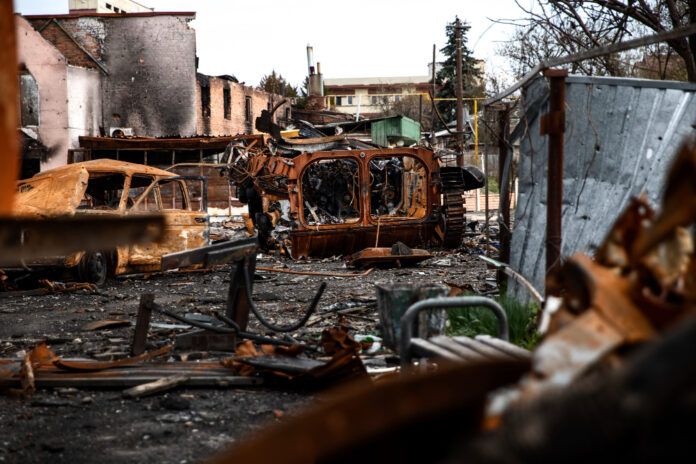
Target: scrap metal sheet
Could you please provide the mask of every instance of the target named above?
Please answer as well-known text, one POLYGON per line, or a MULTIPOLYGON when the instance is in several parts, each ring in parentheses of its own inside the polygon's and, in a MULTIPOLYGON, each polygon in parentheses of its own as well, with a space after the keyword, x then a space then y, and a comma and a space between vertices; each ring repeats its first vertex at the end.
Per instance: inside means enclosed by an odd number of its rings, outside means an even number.
MULTIPOLYGON (((566 118, 563 210, 562 221, 562 253, 565 258, 577 252, 592 252, 602 241, 618 214, 627 204, 630 198, 643 192, 654 206, 660 201, 666 172, 684 137, 693 135, 696 122, 696 85, 688 83, 617 78, 569 76, 566 85, 566 118)), ((512 242, 511 267, 526 277, 539 289, 544 289, 545 253, 547 143, 539 128, 540 116, 548 110, 548 83, 539 77, 525 88, 524 113, 521 123, 526 125, 520 140, 519 193, 512 242)), ((512 291, 517 298, 525 300, 529 298, 527 291, 512 282, 512 291)))

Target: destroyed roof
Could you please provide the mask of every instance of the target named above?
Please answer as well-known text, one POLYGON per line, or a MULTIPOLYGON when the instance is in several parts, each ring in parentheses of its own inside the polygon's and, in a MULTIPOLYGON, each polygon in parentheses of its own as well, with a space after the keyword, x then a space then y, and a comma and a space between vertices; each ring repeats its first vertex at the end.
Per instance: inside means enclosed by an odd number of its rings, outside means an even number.
MULTIPOLYGON (((644 192, 653 205, 660 201, 667 169, 681 141, 687 136, 693 135, 696 121, 696 85, 692 83, 619 78, 569 76, 566 81, 566 119, 562 222, 562 253, 564 257, 594 249, 604 238, 619 211, 625 208, 632 197, 644 192)), ((544 289, 545 262, 546 180, 548 152, 547 137, 540 135, 540 116, 547 111, 549 91, 545 79, 539 78, 525 86, 523 114, 519 125, 520 139, 519 196, 511 247, 511 267, 526 277, 539 289, 544 289)), ((519 289, 514 293, 518 298, 527 299, 523 290, 519 289)))
POLYGON ((171 12, 167 11, 159 12, 152 11, 150 12, 120 13, 106 13, 84 12, 76 12, 65 14, 54 14, 32 15, 21 15, 28 20, 41 19, 71 19, 85 17, 123 18, 162 16, 189 16, 195 18, 197 12, 171 12))
POLYGON ((163 138, 147 137, 130 137, 126 138, 79 136, 80 148, 87 148, 95 150, 106 150, 123 149, 160 150, 191 149, 195 150, 202 149, 217 149, 224 150, 231 141, 243 138, 263 138, 263 135, 245 135, 218 137, 210 137, 206 136, 194 137, 167 137, 163 138))
POLYGON ((31 179, 37 179, 54 174, 84 168, 88 171, 101 171, 118 172, 126 174, 133 173, 140 173, 163 177, 175 177, 173 173, 153 167, 132 163, 108 159, 100 159, 89 161, 65 165, 38 173, 31 179))

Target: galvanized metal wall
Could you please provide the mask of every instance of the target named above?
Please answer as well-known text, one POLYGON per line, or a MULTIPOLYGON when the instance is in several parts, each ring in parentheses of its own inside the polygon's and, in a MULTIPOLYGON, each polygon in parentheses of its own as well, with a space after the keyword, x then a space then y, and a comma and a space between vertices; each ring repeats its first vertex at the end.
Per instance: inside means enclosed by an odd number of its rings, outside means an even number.
MULTIPOLYGON (((570 76, 567 80, 563 215, 562 220, 562 255, 567 256, 579 251, 592 252, 603 239, 619 213, 631 197, 644 192, 654 205, 659 204, 664 176, 681 140, 696 133, 696 84, 632 79, 570 76)), ((548 82, 540 78, 529 83, 525 90, 525 116, 522 121, 526 128, 520 142, 519 195, 512 241, 511 266, 533 282, 538 289, 544 290, 545 258, 546 187, 547 146, 545 137, 540 135, 539 122, 548 105, 548 82)), ((511 290, 520 299, 528 300, 524 290, 513 284, 511 290)))

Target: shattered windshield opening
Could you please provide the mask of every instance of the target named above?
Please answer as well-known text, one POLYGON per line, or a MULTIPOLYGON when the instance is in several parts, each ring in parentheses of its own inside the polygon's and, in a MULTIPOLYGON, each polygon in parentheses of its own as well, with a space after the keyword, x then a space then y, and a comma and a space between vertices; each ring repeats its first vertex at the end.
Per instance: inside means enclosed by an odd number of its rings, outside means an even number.
POLYGON ((89 178, 85 193, 77 209, 82 210, 94 209, 95 210, 118 210, 124 187, 125 175, 121 174, 111 174, 89 173, 89 178))
POLYGON ((360 208, 358 163, 354 160, 348 159, 333 159, 331 160, 321 160, 311 163, 305 171, 302 177, 302 194, 305 223, 311 225, 353 223, 358 222, 360 218, 360 208))
POLYGON ((179 180, 161 180, 159 186, 163 209, 182 210, 187 209, 182 184, 179 180))
POLYGON ((143 196, 154 180, 152 176, 134 175, 132 177, 127 202, 128 209, 139 211, 158 211, 159 207, 156 196, 156 189, 150 189, 144 197, 143 196))
POLYGON ((427 172, 423 163, 417 159, 409 156, 402 157, 378 158, 371 160, 369 164, 370 178, 370 213, 373 218, 380 217, 416 219, 425 217, 427 206, 427 172))

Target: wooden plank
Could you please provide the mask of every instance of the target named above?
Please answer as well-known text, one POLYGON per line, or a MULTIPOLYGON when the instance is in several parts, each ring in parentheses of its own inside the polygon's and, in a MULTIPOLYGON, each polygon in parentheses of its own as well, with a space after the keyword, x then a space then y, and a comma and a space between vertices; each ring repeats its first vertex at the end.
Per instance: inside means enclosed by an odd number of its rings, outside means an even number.
POLYGON ((432 343, 456 354, 464 361, 481 361, 489 358, 465 345, 461 345, 455 342, 452 338, 445 336, 439 336, 428 339, 432 343))
POLYGON ((153 382, 146 383, 127 389, 123 391, 123 396, 127 398, 138 398, 158 393, 172 389, 184 384, 189 380, 189 377, 185 375, 175 375, 173 376, 161 378, 153 382))
MULTIPOLYGON (((133 387, 160 379, 162 375, 128 375, 116 377, 100 377, 82 376, 74 374, 48 377, 35 377, 36 388, 56 388, 63 387, 86 388, 124 388, 133 387)), ((223 376, 190 375, 186 383, 186 387, 231 388, 257 386, 263 384, 263 379, 254 377, 223 376)), ((12 379, 2 378, 0 382, 0 388, 20 388, 21 385, 19 379, 12 379)))
POLYGON ((529 360, 531 357, 531 353, 513 344, 497 338, 492 337, 488 335, 480 335, 476 337, 476 340, 480 341, 499 350, 503 351, 518 359, 523 360, 529 360))
POLYGON ((450 351, 423 339, 417 338, 412 338, 410 348, 417 356, 426 357, 438 357, 457 362, 462 360, 457 354, 450 351))
MULTIPOLYGON (((466 346, 484 355, 489 359, 493 359, 510 358, 510 355, 499 350, 489 345, 471 338, 463 336, 458 336, 453 338, 455 342, 461 345, 466 346)), ((517 359, 516 357, 513 359, 517 359)))

